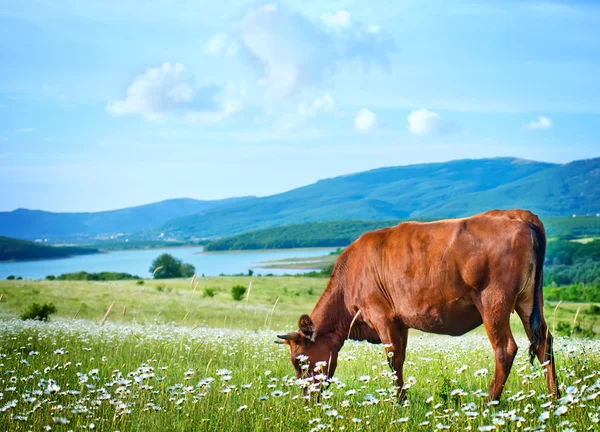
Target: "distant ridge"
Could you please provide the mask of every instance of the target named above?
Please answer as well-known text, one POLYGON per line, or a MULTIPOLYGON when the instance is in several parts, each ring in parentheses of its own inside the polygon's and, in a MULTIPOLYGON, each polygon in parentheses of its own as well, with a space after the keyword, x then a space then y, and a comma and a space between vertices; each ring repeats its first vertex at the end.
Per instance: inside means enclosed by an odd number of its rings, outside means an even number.
POLYGON ((494 208, 527 208, 542 216, 570 216, 574 214, 595 214, 600 212, 600 158, 576 161, 565 164, 546 163, 514 158, 503 157, 488 159, 471 159, 382 168, 320 180, 316 183, 267 197, 246 197, 215 201, 200 201, 188 199, 170 200, 127 209, 95 213, 54 213, 25 210, 0 213, 0 235, 30 239, 42 236, 62 236, 144 232, 148 235, 158 236, 162 233, 181 239, 218 237, 267 228, 299 223, 341 220, 394 220, 410 218, 433 218, 466 216, 494 208))
POLYGON ((222 206, 239 203, 254 199, 254 197, 242 197, 221 200, 203 201, 186 198, 165 200, 160 202, 117 210, 98 212, 60 213, 37 210, 19 209, 9 212, 0 212, 0 235, 31 240, 38 238, 68 237, 123 233, 133 233, 143 231, 164 223, 174 218, 199 213, 222 206))

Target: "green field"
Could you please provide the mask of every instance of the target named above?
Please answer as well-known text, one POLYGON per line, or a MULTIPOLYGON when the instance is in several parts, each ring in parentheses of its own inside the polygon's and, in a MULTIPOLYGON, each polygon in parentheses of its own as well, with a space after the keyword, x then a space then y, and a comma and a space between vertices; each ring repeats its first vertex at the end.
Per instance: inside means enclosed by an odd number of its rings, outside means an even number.
MULTIPOLYGON (((483 396, 493 372, 493 353, 482 328, 458 339, 413 332, 409 338, 405 375, 412 384, 406 403, 395 402, 393 381, 381 346, 349 341, 341 352, 336 378, 323 394, 321 401, 304 401, 290 363, 287 348, 273 343, 276 333, 293 329, 299 315, 310 311, 328 281, 322 278, 275 277, 271 278, 226 277, 200 279, 197 286, 189 280, 133 281, 105 282, 71 281, 1 281, 0 289, 0 430, 74 430, 126 431, 249 430, 443 430, 513 430, 545 426, 547 430, 584 430, 597 427, 600 417, 597 401, 600 394, 600 341, 560 336, 556 342, 557 368, 563 399, 547 399, 541 368, 529 366, 521 324, 512 322, 520 349, 500 405, 488 405, 483 396), (53 302, 58 310, 49 323, 22 321, 16 317, 32 302, 53 302), (234 302, 228 292, 234 284, 247 285, 253 280, 249 298, 234 302), (104 326, 99 323, 112 301, 116 302, 104 326), (215 289, 215 297, 203 296, 207 286, 215 289)), ((599 330, 590 305, 551 303, 544 308, 551 329, 576 320, 583 327, 599 330)))

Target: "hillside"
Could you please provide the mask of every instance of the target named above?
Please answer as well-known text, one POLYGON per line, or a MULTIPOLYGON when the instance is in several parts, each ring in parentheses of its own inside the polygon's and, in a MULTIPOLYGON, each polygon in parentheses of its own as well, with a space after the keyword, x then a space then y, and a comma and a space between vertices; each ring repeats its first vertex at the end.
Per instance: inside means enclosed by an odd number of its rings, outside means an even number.
MULTIPOLYGON (((330 247, 347 246, 365 232, 395 225, 403 221, 401 220, 363 221, 347 220, 345 221, 311 222, 264 229, 249 232, 221 238, 210 242, 203 247, 207 251, 241 250, 316 247, 330 247)), ((544 217, 543 221, 549 238, 600 237, 600 217, 591 216, 587 217, 544 217)), ((574 248, 579 247, 577 243, 561 242, 561 244, 570 244, 574 248)))
POLYGON ((165 238, 182 240, 220 237, 273 227, 310 222, 349 220, 376 220, 385 221, 412 218, 434 218, 466 216, 495 208, 526 208, 544 217, 595 214, 600 212, 600 158, 578 161, 560 165, 512 158, 465 160, 382 168, 328 179, 272 196, 235 198, 216 201, 200 201, 189 199, 178 199, 119 210, 95 213, 54 213, 21 209, 0 214, 0 235, 28 239, 44 237, 69 239, 81 243, 93 236, 119 233, 136 234, 130 241, 157 239, 164 232, 165 238))
POLYGON ((458 196, 416 212, 415 215, 425 215, 435 217, 439 217, 464 215, 464 209, 469 208, 474 214, 494 207, 507 208, 526 208, 540 215, 564 216, 594 214, 600 212, 600 158, 595 159, 578 161, 563 165, 558 165, 510 183, 504 184, 484 192, 466 194, 458 196))
POLYGON ((248 197, 211 201, 202 201, 190 199, 174 199, 146 205, 105 212, 71 213, 58 213, 36 210, 18 209, 11 212, 0 212, 0 235, 31 240, 43 237, 85 237, 103 234, 132 233, 143 231, 164 223, 169 220, 174 218, 192 214, 197 214, 212 209, 232 204, 240 204, 254 198, 248 197))
POLYGON ((41 259, 63 258, 78 255, 82 255, 98 253, 97 249, 74 247, 55 247, 43 245, 28 241, 21 240, 0 236, 0 261, 19 261, 41 259))
POLYGON ((440 163, 385 168, 318 181, 317 183, 276 195, 211 210, 199 215, 192 215, 170 221, 158 229, 182 237, 195 236, 202 237, 227 235, 282 225, 318 221, 359 219, 364 220, 386 220, 419 217, 454 217, 471 215, 488 209, 520 207, 530 209, 543 216, 565 216, 573 214, 597 213, 600 209, 600 158, 559 165, 508 158, 464 160, 440 163))
POLYGON ((227 237, 212 241, 204 246, 205 251, 242 250, 316 247, 330 247, 345 246, 349 244, 365 232, 398 224, 398 219, 389 221, 347 221, 313 222, 264 229, 227 237))

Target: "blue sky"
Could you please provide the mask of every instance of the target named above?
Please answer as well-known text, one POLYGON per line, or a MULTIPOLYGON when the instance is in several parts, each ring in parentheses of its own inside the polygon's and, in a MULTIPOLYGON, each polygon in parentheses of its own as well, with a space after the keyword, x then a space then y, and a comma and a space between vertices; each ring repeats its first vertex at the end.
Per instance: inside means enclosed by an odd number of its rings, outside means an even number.
POLYGON ((559 2, 521 1, 357 1, 217 2, 149 0, 140 1, 0 1, 0 211, 21 207, 58 211, 91 211, 112 209, 178 197, 213 199, 246 195, 268 195, 311 183, 321 178, 386 166, 469 158, 512 156, 559 163, 600 156, 600 5, 591 1, 559 2))

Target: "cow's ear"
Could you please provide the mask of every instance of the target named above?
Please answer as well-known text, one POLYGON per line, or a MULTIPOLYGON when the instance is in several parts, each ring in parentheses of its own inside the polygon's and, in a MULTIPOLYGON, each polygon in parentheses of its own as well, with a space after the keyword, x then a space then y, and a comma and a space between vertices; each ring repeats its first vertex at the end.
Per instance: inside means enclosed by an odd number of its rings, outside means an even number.
POLYGON ((299 318, 298 326, 300 331, 304 336, 304 337, 312 342, 314 342, 316 338, 317 329, 310 316, 305 314, 299 318))
POLYGON ((293 332, 283 335, 277 335, 278 338, 284 340, 283 344, 289 344, 290 341, 297 341, 301 339, 303 337, 297 332, 293 332))

